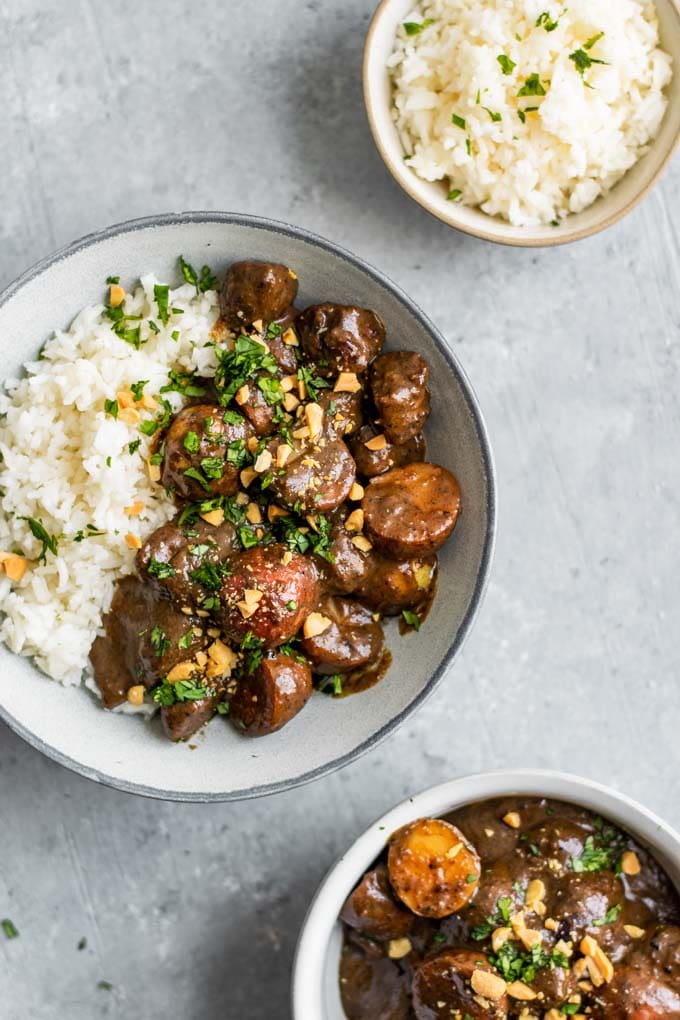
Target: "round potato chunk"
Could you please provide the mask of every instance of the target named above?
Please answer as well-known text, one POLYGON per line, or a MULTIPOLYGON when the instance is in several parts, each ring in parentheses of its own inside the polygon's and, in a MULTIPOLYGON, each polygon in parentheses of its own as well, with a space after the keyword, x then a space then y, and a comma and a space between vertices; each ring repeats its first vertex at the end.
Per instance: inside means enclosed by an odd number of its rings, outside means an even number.
POLYGON ((254 431, 246 419, 217 405, 202 404, 186 407, 175 416, 166 435, 161 480, 163 485, 181 498, 194 501, 218 495, 231 495, 237 491, 239 468, 245 459, 245 444, 254 431))
POLYGON ((374 401, 388 440, 399 446, 412 439, 422 431, 430 412, 430 397, 427 385, 430 370, 423 358, 415 352, 398 351, 383 354, 371 365, 370 380, 374 401))
POLYGON ((374 425, 364 425, 349 441, 350 450, 355 460, 358 473, 365 478, 372 478, 382 474, 393 468, 402 466, 423 460, 425 455, 425 442, 423 435, 417 435, 402 445, 396 446, 385 437, 385 445, 380 445, 378 449, 372 449, 365 444, 371 443, 381 434, 374 425))
POLYGON ((217 526, 210 525, 199 517, 195 522, 180 524, 177 518, 161 526, 153 532, 138 551, 135 560, 136 569, 143 580, 177 603, 181 607, 201 606, 203 602, 219 584, 222 573, 228 569, 226 562, 241 546, 234 527, 228 520, 217 526))
POLYGON ((432 555, 443 545, 455 527, 460 507, 460 491, 457 481, 445 468, 427 463, 418 463, 394 469, 372 480, 367 489, 362 503, 364 511, 364 530, 377 549, 389 558, 401 560, 432 555))
POLYGON ((427 918, 443 918, 461 909, 475 894, 481 870, 480 860, 474 848, 470 846, 462 832, 445 820, 426 818, 411 823, 395 833, 390 842, 388 854, 388 868, 391 885, 400 900, 414 913, 427 918))
POLYGON ((478 992, 475 987, 483 989, 486 974, 492 979, 488 991, 496 995, 496 984, 499 991, 504 984, 493 971, 485 957, 477 951, 461 948, 455 948, 446 950, 423 962, 415 971, 412 983, 413 1009, 417 1020, 450 1020, 454 1017, 469 1017, 473 1020, 504 1020, 508 1014, 509 1004, 508 997, 503 993, 493 998, 478 992))
POLYGON ((326 303, 307 307, 297 318, 297 328, 304 354, 316 363, 320 374, 330 376, 338 372, 353 372, 358 375, 364 373, 380 352, 385 341, 385 326, 375 312, 358 307, 326 303))
POLYGON ((251 736, 260 736, 272 733, 282 728, 303 708, 312 692, 311 672, 308 665, 289 655, 281 654, 268 654, 250 675, 244 676, 230 702, 229 717, 243 732, 251 736))
POLYGON ((309 658, 314 672, 324 675, 350 672, 372 662, 377 662, 383 649, 384 637, 380 623, 374 621, 371 613, 360 603, 349 599, 327 598, 318 607, 318 612, 330 622, 326 629, 314 637, 302 639, 301 646, 304 654, 309 658))
POLYGON ((161 710, 161 722, 166 736, 174 742, 185 740, 196 732, 211 719, 215 712, 221 696, 215 695, 190 701, 178 702, 170 706, 164 706, 161 710))
POLYGON ((264 325, 282 318, 293 303, 298 289, 297 277, 286 265, 254 261, 245 261, 232 264, 227 274, 220 297, 222 317, 230 328, 237 329, 261 320, 264 325))
POLYGON ((361 881, 346 900, 340 915, 341 920, 350 927, 367 937, 379 940, 391 940, 406 936, 415 924, 415 917, 396 900, 390 886, 387 870, 383 864, 365 874, 361 881))
POLYGON ((297 553, 291 553, 285 545, 274 544, 267 546, 258 546, 243 552, 231 562, 232 574, 224 579, 219 593, 220 607, 216 615, 225 634, 232 640, 242 641, 249 632, 268 647, 275 647, 292 638, 316 604, 318 597, 318 584, 316 572, 310 560, 297 553))

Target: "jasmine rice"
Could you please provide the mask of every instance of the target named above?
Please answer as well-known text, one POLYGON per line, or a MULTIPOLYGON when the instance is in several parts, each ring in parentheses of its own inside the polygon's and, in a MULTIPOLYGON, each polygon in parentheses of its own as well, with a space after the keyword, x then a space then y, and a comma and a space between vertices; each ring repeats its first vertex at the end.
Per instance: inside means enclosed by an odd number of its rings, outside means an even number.
POLYGON ((14 652, 32 656, 48 675, 70 685, 87 678, 89 650, 112 598, 114 582, 132 570, 137 545, 176 512, 171 500, 154 480, 154 434, 161 429, 164 417, 182 407, 185 372, 211 377, 215 372, 214 334, 219 312, 218 296, 206 274, 173 290, 152 275, 145 276, 118 308, 113 307, 117 284, 111 287, 111 305, 95 304, 82 309, 68 329, 56 332, 46 343, 39 359, 26 365, 24 377, 8 381, 0 398, 0 488, 2 495, 0 518, 0 639, 14 652))
POLYGON ((650 0, 570 0, 565 5, 537 0, 425 0, 403 20, 389 64, 394 90, 394 116, 409 166, 424 180, 445 182, 450 200, 474 206, 517 225, 549 224, 586 208, 610 188, 639 160, 658 131, 668 103, 664 92, 672 77, 671 59, 659 46, 657 11, 650 0))

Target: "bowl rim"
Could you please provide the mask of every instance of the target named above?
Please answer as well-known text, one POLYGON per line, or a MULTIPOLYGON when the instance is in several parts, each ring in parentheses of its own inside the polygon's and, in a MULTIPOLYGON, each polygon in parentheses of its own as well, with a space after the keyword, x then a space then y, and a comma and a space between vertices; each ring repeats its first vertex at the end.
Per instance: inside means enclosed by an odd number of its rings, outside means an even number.
POLYGON ((424 789, 404 799, 370 824, 337 859, 326 874, 314 895, 301 926, 291 972, 291 1008, 293 1020, 326 1020, 323 994, 328 946, 336 927, 339 910, 355 883, 383 848, 390 835, 400 827, 420 817, 443 814, 454 807, 511 794, 545 796, 588 807, 609 819, 613 815, 626 815, 631 821, 618 823, 624 828, 628 827, 655 851, 673 858, 680 874, 680 833, 644 805, 612 787, 578 775, 558 770, 518 768, 493 770, 464 775, 424 789))
POLYGON ((224 211, 186 211, 164 213, 127 220, 88 234, 63 246, 31 266, 0 292, 0 311, 19 290, 58 263, 85 249, 125 233, 188 224, 214 223, 262 229, 309 243, 348 262, 386 290, 408 309, 426 331, 458 381, 478 439, 487 485, 487 523, 480 566, 470 604, 457 633, 443 660, 419 693, 405 709, 352 750, 316 768, 286 780, 224 792, 179 791, 163 790, 110 776, 69 757, 36 736, 8 712, 0 699, 0 719, 28 744, 63 767, 100 784, 153 799, 181 802, 223 802, 253 799, 293 789, 341 769, 376 747, 423 705, 439 685, 461 650, 481 607, 488 586, 495 547, 497 518, 497 486, 495 466, 486 424, 476 395, 466 373, 440 331, 418 305, 399 286, 368 262, 341 246, 307 229, 269 218, 224 211))
MULTIPOLYGON (((403 172, 404 168, 392 158, 379 127, 376 112, 378 101, 371 83, 370 67, 375 37, 384 17, 395 0, 380 0, 371 18, 364 45, 362 69, 363 96, 366 113, 374 143, 385 166, 396 183, 419 205, 432 216, 448 226, 476 238, 510 247, 527 248, 551 248, 571 243, 591 237, 613 226, 631 212, 643 201, 665 172, 673 156, 680 146, 680 127, 650 179, 625 203, 591 226, 566 228, 553 236, 531 237, 498 235, 493 229, 461 222, 457 219, 455 204, 448 215, 425 194, 421 192, 416 181, 420 180, 413 171, 403 172)), ((667 0, 675 14, 680 28, 680 0, 667 0)), ((490 224, 494 224, 494 217, 486 216, 490 224)), ((650 154, 656 138, 650 144, 650 154)), ((680 73, 677 67, 674 73, 680 73)))

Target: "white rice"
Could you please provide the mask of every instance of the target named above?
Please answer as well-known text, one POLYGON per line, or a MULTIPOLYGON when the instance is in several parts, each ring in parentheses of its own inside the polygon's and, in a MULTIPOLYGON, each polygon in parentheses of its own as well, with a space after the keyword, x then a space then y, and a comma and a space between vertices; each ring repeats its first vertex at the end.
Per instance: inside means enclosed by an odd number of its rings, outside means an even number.
MULTIPOLYGON (((104 412, 104 403, 140 380, 148 380, 143 393, 157 397, 172 368, 214 375, 215 357, 211 331, 218 317, 218 294, 213 290, 200 295, 190 283, 170 291, 169 307, 179 309, 163 327, 154 298, 155 276, 148 275, 125 301, 125 314, 142 316, 141 337, 146 340, 138 351, 115 334, 101 304, 84 308, 66 332, 58 332, 46 343, 40 359, 25 366, 27 376, 6 383, 7 396, 0 396, 0 455, 0 491, 0 551, 22 553, 31 561, 22 581, 14 584, 0 571, 0 638, 14 652, 33 657, 43 671, 65 684, 78 684, 87 674, 89 649, 111 600, 115 580, 132 570, 135 552, 124 541, 128 533, 143 539, 173 515, 175 508, 160 486, 149 481, 147 462, 150 441, 138 428, 104 412), (40 520, 50 535, 59 536, 57 556, 47 551, 45 563, 37 563, 41 546, 20 516, 40 520), (129 516, 124 509, 139 501, 145 505, 140 516, 129 516), (105 534, 74 541, 90 525, 105 534), (131 454, 127 445, 141 438, 140 448, 131 454), (149 316, 161 331, 155 335, 147 324, 149 316)), ((176 411, 183 402, 178 393, 164 395, 176 411)), ((155 416, 153 410, 142 411, 142 420, 155 416)))
POLYGON ((445 181, 453 199, 520 225, 547 224, 582 210, 610 188, 637 162, 657 133, 668 103, 664 90, 672 78, 671 58, 659 48, 658 23, 654 2, 646 0, 500 0, 423 0, 403 21, 426 26, 410 36, 400 25, 394 53, 388 62, 394 85, 394 116, 411 169, 426 181, 445 181), (537 75, 546 95, 517 96, 530 75, 537 75), (587 67, 581 75, 571 55, 579 51, 591 59, 606 61, 587 67), (502 54, 516 65, 506 74, 497 58, 502 54), (528 107, 539 107, 522 121, 517 112, 528 107), (453 114, 465 121, 464 128, 451 122, 453 114))

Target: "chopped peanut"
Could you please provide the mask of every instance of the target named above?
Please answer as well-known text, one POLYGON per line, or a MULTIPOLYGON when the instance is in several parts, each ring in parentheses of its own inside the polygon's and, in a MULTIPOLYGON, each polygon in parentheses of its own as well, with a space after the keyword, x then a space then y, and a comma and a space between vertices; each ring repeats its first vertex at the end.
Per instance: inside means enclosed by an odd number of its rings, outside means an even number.
POLYGON ((298 398, 294 394, 290 393, 286 393, 284 397, 283 404, 285 410, 289 413, 293 411, 299 406, 300 402, 298 398))
POLYGON ((496 974, 480 969, 475 969, 472 974, 471 981, 471 985, 474 991, 479 995, 488 1000, 495 1001, 501 999, 506 992, 507 986, 503 978, 496 974))
POLYGON ((245 589, 243 594, 245 602, 250 605, 257 605, 263 597, 263 591, 256 589, 245 589))
POLYGON ((281 388, 284 393, 289 393, 296 385, 296 375, 288 375, 282 377, 280 381, 281 388))
POLYGON ((257 449, 259 445, 259 440, 257 436, 251 436, 247 441, 246 445, 249 452, 254 453, 257 449))
POLYGON ((492 932, 491 939, 492 948, 496 954, 503 945, 513 937, 513 930, 509 927, 499 927, 492 932))
POLYGON ((540 879, 534 879, 529 884, 526 892, 525 903, 528 910, 542 916, 546 913, 546 907, 544 901, 546 893, 546 888, 544 882, 540 879))
POLYGON ((310 437, 310 430, 308 426, 304 426, 304 427, 294 430, 292 434, 293 438, 298 439, 305 439, 310 437))
POLYGON ((240 473, 240 480, 244 488, 248 488, 252 481, 257 477, 257 473, 254 469, 250 467, 245 467, 240 473))
POLYGON ((141 685, 135 685, 129 688, 127 692, 127 701, 132 705, 138 707, 143 704, 144 700, 145 686, 141 685))
POLYGON ((293 453, 292 447, 285 443, 283 443, 276 449, 276 468, 283 468, 293 453))
POLYGON ((254 471, 258 474, 264 473, 270 469, 272 464, 272 455, 269 450, 265 449, 258 456, 254 463, 253 467, 254 471))
POLYGON ((239 601, 237 604, 237 608, 238 608, 243 618, 246 619, 250 618, 257 610, 257 604, 250 604, 244 601, 239 601))
POLYGON ((201 513, 200 516, 206 523, 216 527, 220 526, 224 521, 224 511, 222 507, 219 507, 214 510, 205 513, 201 513))
POLYGON ((126 296, 124 288, 118 284, 110 284, 109 303, 111 307, 119 307, 123 302, 126 296))
POLYGON ((260 524, 262 521, 262 516, 260 508, 257 503, 251 502, 247 504, 246 513, 246 517, 249 522, 253 524, 260 524))
POLYGON ((239 388, 235 395, 235 401, 240 405, 247 403, 250 397, 250 390, 248 384, 245 384, 239 388))
POLYGON ((527 928, 523 911, 520 911, 512 916, 510 920, 512 928, 516 936, 522 943, 527 950, 531 950, 536 946, 542 944, 542 937, 540 932, 534 929, 527 928))
POLYGON ((515 829, 520 829, 521 820, 520 816, 518 812, 509 812, 503 817, 502 821, 509 827, 515 829))
POLYGON ((125 513, 129 516, 138 516, 143 511, 145 507, 144 503, 140 501, 136 501, 136 502, 129 506, 124 507, 125 513))
POLYGON ((363 498, 365 491, 363 486, 359 483, 355 481, 352 485, 349 494, 349 499, 353 501, 359 501, 363 498))
POLYGON ((624 924, 623 927, 624 931, 633 939, 638 939, 642 938, 645 934, 645 930, 635 925, 629 924, 624 924))
POLYGON ((305 405, 305 415, 308 425, 311 437, 314 438, 321 433, 323 425, 323 411, 319 404, 313 402, 305 405))
POLYGON ((517 980, 507 985, 507 994, 514 999, 521 1001, 531 1001, 537 997, 537 993, 531 989, 528 985, 521 981, 517 980))
POLYGON ((205 674, 210 678, 216 676, 221 676, 228 675, 232 670, 236 664, 237 656, 235 652, 221 641, 217 639, 208 647, 207 652, 210 661, 205 674))
MULTIPOLYGON (((200 668, 205 667, 208 662, 208 657, 204 651, 198 651, 195 656, 195 661, 200 668)), ((200 630, 199 633, 200 636, 200 630)))
POLYGON ((127 545, 130 549, 138 549, 142 547, 142 542, 140 538, 132 533, 128 533, 125 537, 125 541, 127 545))
POLYGON ((116 399, 120 409, 128 408, 133 406, 135 402, 134 396, 131 390, 124 390, 116 393, 116 399))
POLYGON ((630 850, 624 852, 621 859, 621 871, 628 876, 634 876, 639 874, 641 870, 641 867, 639 859, 636 853, 630 850))
POLYGON ((289 512, 285 509, 278 506, 274 504, 270 504, 267 511, 268 520, 273 523, 277 518, 284 516, 288 516, 289 512))
POLYGON ((141 399, 139 403, 144 409, 149 410, 156 410, 158 406, 158 403, 154 397, 150 395, 143 394, 141 399))
POLYGON ((290 327, 283 333, 282 337, 283 343, 289 346, 299 346, 299 341, 297 335, 292 327, 290 327))
POLYGON ((357 392, 362 388, 356 374, 352 372, 340 372, 333 389, 334 392, 346 392, 353 393, 357 392))
POLYGON ((258 333, 261 333, 263 329, 263 319, 256 319, 252 324, 252 329, 258 333))
POLYGON ((153 464, 149 461, 147 464, 147 471, 150 481, 155 482, 160 481, 162 472, 159 465, 153 464))
POLYGON ((133 407, 127 407, 120 410, 118 416, 118 420, 130 425, 135 425, 139 423, 140 419, 140 412, 133 407))
POLYGON ((298 375, 297 378, 297 384, 298 394, 301 400, 305 399, 307 394, 307 390, 306 385, 303 379, 298 375))
POLYGON ((388 947, 388 957, 391 959, 400 959, 408 955, 412 949, 412 945, 410 941, 406 936, 402 938, 390 940, 388 947))
POLYGON ((180 680, 186 680, 191 678, 196 668, 196 664, 190 660, 186 660, 179 663, 170 670, 166 678, 168 683, 174 683, 180 680))
MULTIPOLYGON (((592 959, 601 973, 605 982, 610 982, 614 975, 614 968, 611 962, 594 938, 587 935, 582 939, 579 947, 582 953, 588 958, 592 959)), ((593 977, 591 972, 591 979, 596 983, 593 977)))
POLYGON ((318 636, 326 631, 330 627, 332 622, 329 618, 318 612, 313 612, 306 619, 303 626, 303 633, 305 638, 312 638, 318 636))
POLYGON ((382 433, 365 442, 363 446, 372 451, 378 451, 386 448, 387 444, 386 438, 382 433))
POLYGON ((281 560, 282 565, 286 566, 291 562, 293 558, 293 554, 291 550, 287 549, 282 555, 281 560))
POLYGON ((362 531, 364 523, 364 512, 361 508, 357 508, 348 516, 345 522, 345 527, 347 531, 354 532, 358 532, 362 531))
POLYGON ((237 506, 244 507, 248 505, 249 501, 248 495, 244 492, 239 491, 234 498, 237 506))
POLYGON ((371 541, 363 535, 355 535, 351 540, 352 544, 361 551, 365 552, 369 552, 373 547, 371 541))
POLYGON ((12 581, 20 581, 23 577, 26 571, 28 564, 26 558, 17 554, 9 553, 2 553, 0 556, 0 562, 5 573, 12 581))
POLYGON ((432 579, 433 569, 431 565, 425 564, 420 566, 415 570, 414 574, 418 587, 424 590, 428 590, 432 579))
POLYGON ((288 273, 291 279, 296 280, 298 279, 297 275, 292 269, 288 268, 288 273))

